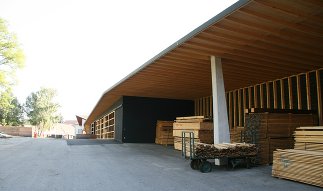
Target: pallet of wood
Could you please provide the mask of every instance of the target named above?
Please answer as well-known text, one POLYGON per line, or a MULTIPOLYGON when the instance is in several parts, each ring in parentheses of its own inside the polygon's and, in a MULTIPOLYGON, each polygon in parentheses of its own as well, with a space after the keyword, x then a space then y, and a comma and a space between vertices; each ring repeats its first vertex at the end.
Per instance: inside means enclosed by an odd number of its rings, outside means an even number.
POLYGON ((166 145, 170 145, 174 144, 173 131, 173 121, 164 121, 158 120, 156 124, 156 134, 155 143, 157 144, 166 145))
POLYGON ((323 187, 323 177, 322 179, 323 171, 323 152, 291 149, 283 150, 278 149, 277 151, 274 151, 274 159, 272 169, 272 176, 301 182, 321 187, 323 187))
POLYGON ((222 157, 236 157, 251 156, 255 156, 257 153, 257 149, 256 145, 252 144, 244 143, 233 143, 213 144, 197 143, 196 148, 195 157, 199 158, 210 159, 222 157))
POLYGON ((294 150, 295 149, 305 150, 312 151, 319 151, 323 152, 323 127, 319 126, 315 126, 317 127, 301 127, 297 128, 294 134, 295 140, 294 150))
POLYGON ((214 137, 213 132, 213 122, 208 118, 203 117, 205 116, 191 116, 189 117, 177 117, 173 125, 174 147, 177 150, 182 150, 182 133, 185 132, 186 141, 186 145, 189 146, 189 140, 190 132, 194 133, 194 138, 192 137, 194 140, 194 143, 202 142, 205 143, 213 143, 214 139, 212 138, 214 137))

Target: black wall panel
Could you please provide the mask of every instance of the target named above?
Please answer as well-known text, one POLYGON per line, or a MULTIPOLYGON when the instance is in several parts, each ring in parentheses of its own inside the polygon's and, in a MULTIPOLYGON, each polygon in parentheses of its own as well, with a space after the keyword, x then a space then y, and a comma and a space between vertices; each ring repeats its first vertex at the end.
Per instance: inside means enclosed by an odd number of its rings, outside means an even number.
POLYGON ((168 120, 170 121, 175 120, 176 117, 181 116, 190 116, 194 115, 194 102, 186 100, 177 100, 167 99, 151 98, 135 97, 123 96, 123 142, 134 143, 155 143, 155 136, 156 120, 168 120))

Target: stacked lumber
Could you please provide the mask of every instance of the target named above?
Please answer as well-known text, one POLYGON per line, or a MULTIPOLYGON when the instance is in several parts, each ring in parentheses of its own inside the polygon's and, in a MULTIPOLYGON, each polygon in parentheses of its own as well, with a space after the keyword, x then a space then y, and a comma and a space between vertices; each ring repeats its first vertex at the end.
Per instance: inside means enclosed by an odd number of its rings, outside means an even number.
POLYGON ((250 112, 245 114, 245 120, 244 141, 247 142, 256 144, 259 148, 258 157, 258 164, 271 164, 273 159, 273 151, 277 149, 291 149, 294 145, 293 134, 297 127, 304 126, 312 126, 317 124, 317 116, 305 111, 298 114, 295 110, 293 113, 283 113, 286 111, 273 110, 278 113, 271 113, 267 112, 263 113, 252 113, 252 111, 258 111, 255 109, 250 112))
POLYGON ((257 153, 257 149, 256 145, 252 144, 242 143, 235 143, 229 144, 231 143, 215 144, 209 144, 199 143, 196 145, 196 149, 195 156, 199 158, 207 158, 212 159, 210 158, 229 157, 252 156, 256 155, 257 153))
POLYGON ((189 117, 177 117, 173 125, 174 147, 177 150, 182 150, 182 132, 186 132, 185 134, 186 140, 185 138, 186 146, 187 147, 189 147, 190 143, 189 134, 189 132, 193 132, 194 136, 194 143, 202 142, 205 143, 213 143, 213 124, 210 119, 206 118, 203 116, 191 116, 189 117))
POLYGON ((323 127, 298 127, 294 133, 295 141, 294 149, 306 150, 311 151, 319 151, 323 152, 323 127))
POLYGON ((231 129, 230 130, 230 139, 231 143, 238 143, 242 142, 243 139, 241 138, 242 136, 240 135, 243 135, 244 129, 244 127, 235 127, 231 129))
POLYGON ((173 131, 173 121, 162 121, 158 120, 156 124, 156 134, 155 143, 158 144, 165 145, 172 144, 170 145, 174 144, 173 131))
POLYGON ((323 152, 313 151, 309 151, 292 149, 282 150, 278 149, 277 151, 274 151, 274 159, 272 169, 272 176, 280 178, 283 178, 301 182, 318 186, 323 188, 323 177, 322 179, 323 171, 323 152))

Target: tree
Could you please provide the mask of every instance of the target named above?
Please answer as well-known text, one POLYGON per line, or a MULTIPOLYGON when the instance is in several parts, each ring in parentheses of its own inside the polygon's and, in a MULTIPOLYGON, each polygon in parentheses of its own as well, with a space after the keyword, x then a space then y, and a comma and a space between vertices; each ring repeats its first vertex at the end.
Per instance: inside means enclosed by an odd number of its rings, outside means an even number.
POLYGON ((12 85, 16 82, 15 78, 15 74, 16 70, 23 67, 25 58, 24 55, 23 50, 21 49, 16 36, 14 33, 8 31, 6 21, 0 18, 0 85, 2 89, 12 85))
POLYGON ((60 108, 59 104, 55 103, 54 99, 56 95, 56 91, 54 89, 46 88, 41 88, 39 91, 31 93, 31 95, 27 97, 26 103, 25 106, 27 116, 30 123, 32 125, 36 126, 38 131, 38 134, 40 134, 44 131, 49 129, 53 124, 59 122, 61 116, 58 112, 59 106, 60 108))
POLYGON ((4 20, 0 18, 0 117, 1 121, 0 121, 2 125, 13 124, 17 124, 17 125, 21 124, 23 118, 22 111, 22 107, 17 100, 13 95, 11 90, 12 86, 16 84, 15 74, 16 70, 22 68, 24 65, 24 55, 22 50, 17 40, 16 35, 8 30, 7 24, 4 20), (12 116, 16 114, 18 116, 12 116))
POLYGON ((15 96, 11 102, 11 105, 12 107, 7 115, 7 117, 6 121, 8 125, 13 126, 20 126, 24 125, 24 109, 23 105, 21 105, 16 97, 15 96))

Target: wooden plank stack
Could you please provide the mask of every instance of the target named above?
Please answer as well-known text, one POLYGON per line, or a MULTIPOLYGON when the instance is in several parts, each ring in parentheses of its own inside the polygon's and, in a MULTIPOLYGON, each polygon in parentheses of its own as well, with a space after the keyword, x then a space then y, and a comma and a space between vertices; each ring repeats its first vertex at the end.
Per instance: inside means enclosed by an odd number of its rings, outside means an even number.
POLYGON ((171 144, 170 145, 174 144, 173 131, 173 121, 162 121, 158 120, 156 126, 156 135, 155 142, 156 144, 167 145, 171 144))
POLYGON ((309 151, 292 149, 282 150, 278 149, 277 151, 274 151, 274 159, 272 169, 272 176, 280 178, 288 179, 301 182, 318 186, 323 188, 323 152, 313 151, 309 151))
POLYGON ((295 138, 295 144, 294 149, 306 150, 313 151, 319 151, 323 152, 323 127, 300 127, 298 128, 297 128, 294 134, 295 138))
POLYGON ((284 113, 284 111, 274 110, 278 113, 271 113, 267 112, 261 113, 254 113, 250 112, 245 114, 245 142, 254 143, 259 147, 258 158, 258 164, 271 164, 273 159, 273 151, 277 149, 291 149, 294 145, 293 134, 296 128, 302 126, 312 126, 317 124, 317 116, 313 114, 307 113, 284 113))
POLYGON ((198 158, 207 158, 209 159, 221 157, 232 157, 251 156, 255 156, 257 153, 257 148, 255 144, 239 143, 235 143, 229 144, 231 143, 215 144, 210 144, 198 143, 196 146, 196 155, 194 155, 198 158))
POLYGON ((235 127, 231 129, 230 130, 230 139, 231 143, 238 143, 242 142, 241 135, 243 135, 244 129, 244 127, 235 127))
POLYGON ((279 149, 276 151, 274 151, 274 157, 272 171, 272 175, 276 177, 288 179, 301 182, 318 186, 323 187, 323 151, 322 147, 323 143, 323 127, 300 127, 296 129, 294 134, 295 138, 295 148, 283 150, 279 149))
MULTIPOLYGON (((182 150, 182 132, 193 132, 194 134, 194 143, 202 142, 205 143, 213 143, 213 136, 214 138, 213 131, 213 123, 210 119, 206 118, 203 116, 192 116, 188 117, 177 117, 173 125, 174 147, 177 150, 182 150)), ((185 139, 187 147, 189 147, 189 138, 185 139)), ((185 133, 186 137, 189 137, 189 133, 185 133)))

